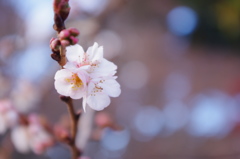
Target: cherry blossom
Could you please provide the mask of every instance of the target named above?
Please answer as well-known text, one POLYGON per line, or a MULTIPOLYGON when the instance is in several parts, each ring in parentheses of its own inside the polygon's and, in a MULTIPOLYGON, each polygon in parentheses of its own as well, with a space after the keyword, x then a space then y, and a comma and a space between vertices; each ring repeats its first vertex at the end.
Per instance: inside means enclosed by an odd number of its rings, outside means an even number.
POLYGON ((0 134, 1 134, 5 133, 8 128, 11 128, 17 124, 18 118, 17 112, 15 110, 12 105, 12 102, 11 101, 7 99, 4 99, 0 101, 0 134))
POLYGON ((93 43, 95 44, 87 49, 86 53, 81 46, 77 44, 66 48, 67 49, 66 56, 68 61, 62 70, 57 71, 55 78, 55 87, 58 93, 65 96, 69 96, 74 99, 79 99, 83 98, 83 105, 84 111, 87 103, 93 110, 102 110, 110 104, 110 97, 117 97, 120 95, 121 91, 119 83, 116 80, 117 76, 114 76, 116 72, 117 66, 113 63, 107 60, 103 56, 103 47, 101 46, 99 47, 97 43, 93 43))
POLYGON ((52 137, 44 128, 41 124, 37 116, 35 115, 30 115, 29 120, 29 124, 27 125, 19 125, 15 127, 11 133, 11 138, 14 145, 17 150, 22 153, 27 153, 31 150, 37 154, 41 154, 48 148, 54 144, 54 141, 52 137))

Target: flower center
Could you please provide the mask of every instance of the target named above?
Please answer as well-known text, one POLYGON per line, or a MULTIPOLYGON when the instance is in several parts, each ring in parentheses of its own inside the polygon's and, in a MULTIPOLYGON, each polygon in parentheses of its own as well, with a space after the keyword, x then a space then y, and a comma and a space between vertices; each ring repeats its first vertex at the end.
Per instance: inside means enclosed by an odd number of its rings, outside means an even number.
POLYGON ((69 80, 69 78, 66 79, 67 82, 71 84, 73 89, 76 89, 83 86, 83 82, 82 81, 78 76, 77 74, 72 74, 72 76, 69 80))

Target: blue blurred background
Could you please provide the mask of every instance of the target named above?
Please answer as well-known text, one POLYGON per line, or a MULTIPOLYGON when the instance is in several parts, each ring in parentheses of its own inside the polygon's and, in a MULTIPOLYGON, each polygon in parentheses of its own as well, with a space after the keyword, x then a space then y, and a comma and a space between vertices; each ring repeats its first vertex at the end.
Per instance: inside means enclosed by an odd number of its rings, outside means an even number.
MULTIPOLYGON (((80 31, 80 44, 86 49, 95 41, 104 46, 105 57, 118 65, 118 80, 121 85, 122 93, 119 98, 113 98, 111 104, 105 111, 111 115, 116 124, 120 125, 123 129, 119 131, 106 129, 98 142, 91 140, 85 153, 93 159, 177 159, 181 158, 188 159, 213 158, 230 159, 239 158, 240 154, 240 49, 240 0, 214 0, 210 1, 192 0, 70 0, 71 12, 66 22, 66 26, 77 27, 80 31)), ((56 36, 52 28, 53 22, 52 0, 23 0, 19 1, 13 0, 0 0, 0 98, 11 98, 18 109, 25 113, 34 112, 45 114, 52 123, 59 121, 66 112, 65 108, 59 100, 53 85, 55 72, 60 68, 50 57, 49 41, 51 37, 56 36)), ((11 158, 33 158, 33 154, 23 155, 14 152, 11 158)), ((7 159, 4 146, 0 143, 0 159, 7 159)), ((76 108, 81 108, 81 101, 75 101, 76 108)), ((49 153, 37 158, 49 158, 49 153)), ((54 152, 64 152, 56 148, 54 152)), ((63 155, 56 158, 64 159, 63 155)))

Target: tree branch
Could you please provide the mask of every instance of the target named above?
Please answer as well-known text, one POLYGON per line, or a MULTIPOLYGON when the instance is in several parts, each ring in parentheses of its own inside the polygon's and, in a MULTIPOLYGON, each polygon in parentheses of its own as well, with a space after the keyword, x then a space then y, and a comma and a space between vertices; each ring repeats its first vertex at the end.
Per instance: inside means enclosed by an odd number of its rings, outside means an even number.
POLYGON ((60 96, 61 100, 65 102, 67 105, 68 110, 71 122, 71 142, 69 142, 69 145, 71 149, 72 153, 72 159, 77 159, 81 154, 81 153, 76 146, 76 142, 75 144, 77 131, 78 122, 78 118, 79 118, 77 114, 75 112, 73 105, 72 99, 69 97, 64 96, 60 96))

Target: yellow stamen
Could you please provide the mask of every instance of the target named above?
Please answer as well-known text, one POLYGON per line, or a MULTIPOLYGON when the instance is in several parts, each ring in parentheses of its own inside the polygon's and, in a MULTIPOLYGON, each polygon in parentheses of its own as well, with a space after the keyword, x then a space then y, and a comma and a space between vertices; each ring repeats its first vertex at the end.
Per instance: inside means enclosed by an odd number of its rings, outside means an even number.
POLYGON ((72 86, 73 84, 72 88, 75 90, 79 89, 78 88, 83 86, 83 82, 82 81, 78 76, 77 74, 73 74, 71 78, 66 78, 65 81, 71 84, 72 86))

